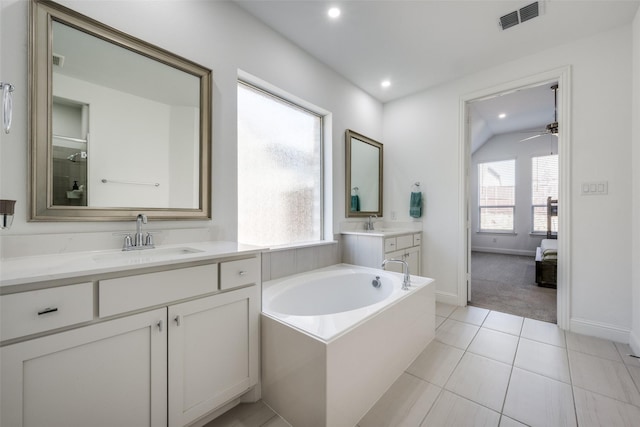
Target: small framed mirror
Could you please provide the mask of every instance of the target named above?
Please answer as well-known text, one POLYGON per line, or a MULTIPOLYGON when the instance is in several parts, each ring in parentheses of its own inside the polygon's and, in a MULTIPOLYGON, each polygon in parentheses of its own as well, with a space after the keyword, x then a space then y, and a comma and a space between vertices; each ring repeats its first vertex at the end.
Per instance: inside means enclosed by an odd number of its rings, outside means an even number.
POLYGON ((373 215, 382 216, 383 206, 383 144, 351 130, 347 130, 345 138, 346 156, 346 184, 345 193, 346 217, 367 217, 373 215))
POLYGON ((210 219, 211 143, 211 70, 179 56, 124 33, 51 1, 31 0, 31 105, 31 221, 79 221, 132 220, 141 212, 154 219, 210 219))

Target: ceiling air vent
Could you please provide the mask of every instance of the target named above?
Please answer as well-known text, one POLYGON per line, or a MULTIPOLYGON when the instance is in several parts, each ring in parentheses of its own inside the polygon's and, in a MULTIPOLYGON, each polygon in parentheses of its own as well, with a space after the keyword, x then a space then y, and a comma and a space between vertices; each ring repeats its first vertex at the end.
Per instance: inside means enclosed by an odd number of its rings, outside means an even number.
POLYGON ((515 11, 501 17, 500 18, 500 24, 503 30, 519 24, 518 14, 517 11, 515 11))
POLYGON ((52 62, 54 66, 57 66, 62 68, 65 60, 65 57, 61 55, 54 53, 52 55, 52 62))
POLYGON ((536 17, 539 16, 539 9, 538 2, 535 2, 531 4, 524 7, 519 10, 520 17, 520 21, 523 22, 528 21, 528 20, 536 17))
POLYGON ((521 8, 517 10, 500 17, 499 22, 500 27, 501 26, 502 30, 506 30, 506 29, 527 21, 540 15, 543 11, 543 4, 539 1, 537 1, 521 8))

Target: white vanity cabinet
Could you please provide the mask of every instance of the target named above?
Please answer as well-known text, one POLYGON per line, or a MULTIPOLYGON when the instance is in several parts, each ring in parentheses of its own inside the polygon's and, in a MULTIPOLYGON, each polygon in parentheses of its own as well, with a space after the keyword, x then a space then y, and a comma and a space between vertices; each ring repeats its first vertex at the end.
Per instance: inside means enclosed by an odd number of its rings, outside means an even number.
POLYGON ((259 314, 258 303, 259 294, 257 285, 238 290, 169 307, 169 349, 168 353, 169 399, 169 426, 184 426, 210 412, 257 383, 258 379, 258 351, 257 347, 259 314))
MULTIPOLYGON (((352 232, 343 234, 344 247, 342 260, 346 263, 376 268, 380 268, 384 259, 400 259, 408 262, 411 275, 421 275, 421 246, 422 232, 393 233, 352 232)), ((398 263, 388 263, 385 269, 391 271, 402 272, 402 265, 398 263)))
POLYGON ((116 426, 166 426, 167 382, 166 377, 167 353, 166 308, 146 312, 6 346, 0 349, 2 381, 1 388, 2 399, 0 421, 1 426, 37 426, 58 427, 81 426, 109 427, 116 426))
MULTIPOLYGON (((18 300, 29 313, 51 306, 47 299, 61 301, 57 306, 70 308, 39 316, 26 330, 22 339, 13 327, 9 344, 0 348, 1 389, 0 426, 159 426, 182 427, 208 415, 249 390, 258 383, 261 264, 259 253, 243 257, 230 257, 199 264, 138 274, 134 272, 97 275, 92 282, 59 286, 55 288, 1 295, 2 308, 18 300), (81 296, 86 308, 62 304, 70 295, 81 296), (53 328, 46 328, 46 316, 51 316, 53 328), (76 309, 82 314, 75 316, 67 313, 76 309), (46 330, 63 327, 48 334, 46 330), (65 315, 57 321, 55 315, 65 315)), ((2 323, 14 323, 2 313, 2 323)))

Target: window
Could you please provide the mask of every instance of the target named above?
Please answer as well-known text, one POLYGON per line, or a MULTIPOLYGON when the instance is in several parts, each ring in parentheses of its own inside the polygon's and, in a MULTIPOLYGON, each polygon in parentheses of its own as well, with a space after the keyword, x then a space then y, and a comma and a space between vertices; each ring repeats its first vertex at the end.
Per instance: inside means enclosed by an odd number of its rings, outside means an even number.
MULTIPOLYGON (((547 198, 558 199, 558 155, 552 155, 532 157, 532 233, 547 233, 547 198)), ((557 216, 552 216, 551 231, 557 232, 557 216)))
POLYGON ((321 240, 322 236, 322 116, 243 82, 238 82, 238 241, 250 244, 274 246, 321 240))
POLYGON ((482 163, 478 163, 479 201, 479 222, 480 226, 479 231, 507 232, 515 232, 514 224, 515 208, 515 159, 502 161, 482 163))

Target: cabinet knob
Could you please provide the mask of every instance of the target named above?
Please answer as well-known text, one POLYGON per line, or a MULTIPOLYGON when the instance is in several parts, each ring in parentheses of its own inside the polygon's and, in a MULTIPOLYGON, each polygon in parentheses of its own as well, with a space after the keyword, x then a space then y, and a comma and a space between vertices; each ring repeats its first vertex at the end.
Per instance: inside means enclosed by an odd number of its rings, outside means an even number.
POLYGON ((161 332, 163 331, 163 320, 161 320, 157 322, 157 325, 160 333, 161 332))
POLYGON ((178 326, 179 327, 181 323, 181 317, 182 316, 179 315, 175 316, 174 321, 176 322, 176 326, 178 326))
POLYGON ((242 270, 238 272, 239 276, 244 276, 248 273, 246 271, 242 270))

